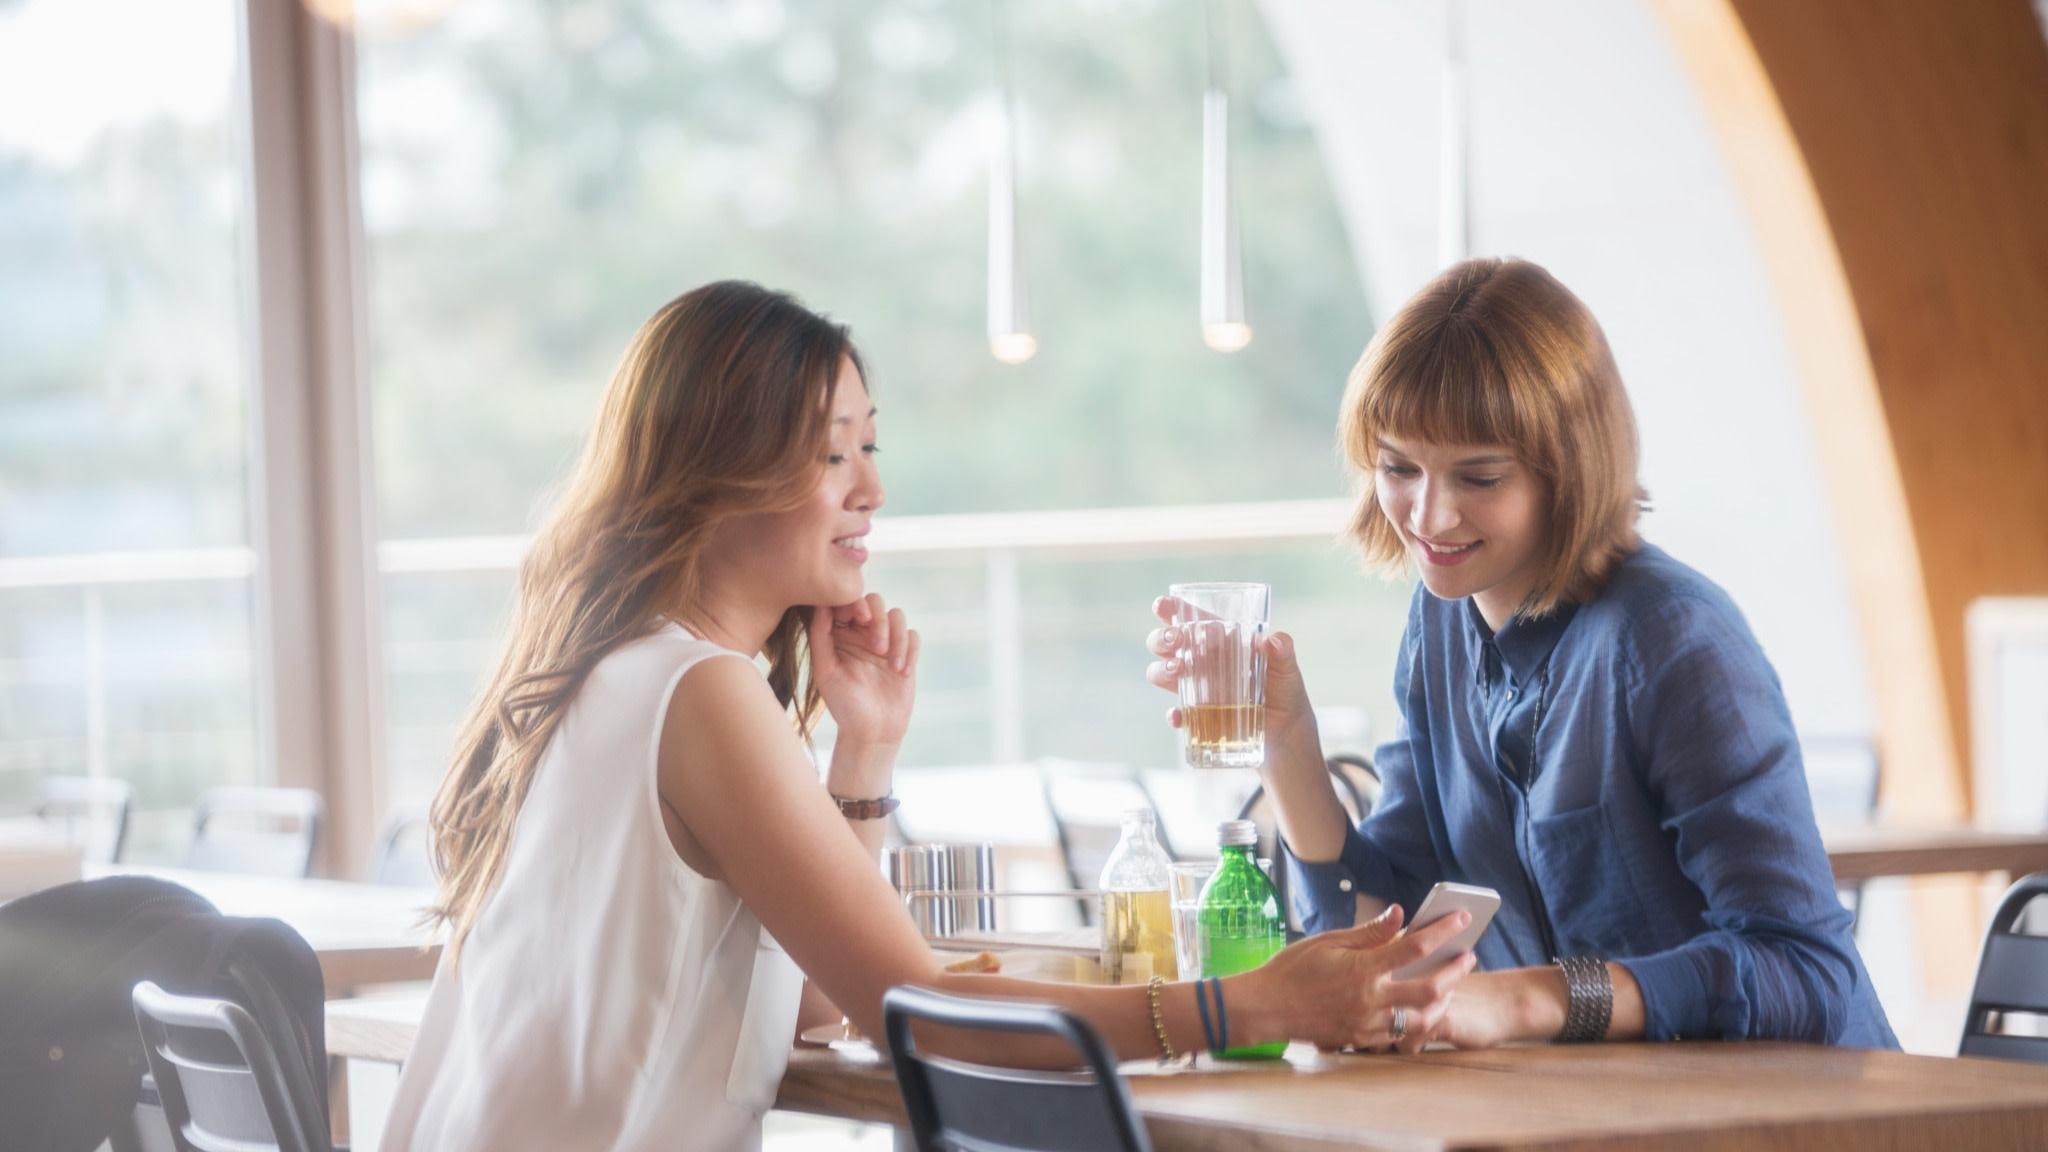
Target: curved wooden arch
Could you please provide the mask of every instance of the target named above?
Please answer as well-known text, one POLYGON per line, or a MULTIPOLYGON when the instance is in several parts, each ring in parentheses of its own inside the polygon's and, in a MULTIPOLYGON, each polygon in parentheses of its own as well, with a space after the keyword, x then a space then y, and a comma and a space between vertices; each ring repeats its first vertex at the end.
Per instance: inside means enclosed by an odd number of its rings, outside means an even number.
POLYGON ((1696 84, 1758 231, 1819 440, 1819 455, 1845 549, 1868 659, 1885 768, 1884 809, 1893 818, 1940 820, 1968 815, 1970 793, 1963 613, 1976 596, 2048 593, 2048 48, 2027 0, 1799 0, 1657 0, 1657 8, 1696 84))

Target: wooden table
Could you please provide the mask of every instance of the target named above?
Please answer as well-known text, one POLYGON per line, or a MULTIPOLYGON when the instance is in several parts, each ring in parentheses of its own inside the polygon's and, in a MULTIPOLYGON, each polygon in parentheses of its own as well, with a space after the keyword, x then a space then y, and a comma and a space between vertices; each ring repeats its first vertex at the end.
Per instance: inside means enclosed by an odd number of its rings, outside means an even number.
MULTIPOLYGON (((1488 1052, 1432 1052, 1413 1057, 1324 1056, 1297 1045, 1279 1066, 1230 1066, 1162 1076, 1135 1065, 1126 1071, 1132 1095, 1158 1152, 1229 1149, 1543 1150, 1684 1149, 1690 1151, 1768 1149, 2040 1149, 2048 1146, 2048 1068, 1774 1043, 1694 1043, 1512 1048, 1488 1052)), ((898 1125, 905 1122, 893 1079, 881 1058, 805 1049, 794 1052, 777 1100, 778 1108, 898 1125)))
POLYGON ((1823 839, 1837 882, 1848 883, 1890 876, 2004 872, 2015 876, 2048 869, 2048 829, 2023 832, 1989 830, 1969 827, 1923 828, 1881 825, 1822 828, 1823 839))
MULTIPOLYGON (((1484 1052, 1432 1052, 1413 1057, 1329 1056, 1297 1044, 1283 1064, 1226 1064, 1162 1073, 1146 1062, 1126 1065, 1126 1079, 1158 1152, 1234 1149, 1542 1150, 1684 1149, 1688 1152, 1763 1149, 2048 1149, 2048 1067, 1771 1043, 1691 1043, 1523 1047, 1484 1052)), ((906 1123, 890 1069, 873 1051, 800 1048, 792 1053, 776 1108, 897 1126, 906 1123)), ((330 1003, 327 1034, 331 1055, 387 1063, 401 1061, 411 1046, 420 1000, 330 1003)))
POLYGON ((439 932, 423 925, 424 910, 434 897, 432 890, 312 879, 285 879, 173 869, 87 865, 86 879, 117 875, 144 875, 177 883, 198 893, 227 915, 272 917, 285 922, 305 937, 319 957, 328 998, 343 997, 364 986, 431 979, 440 951, 439 932))

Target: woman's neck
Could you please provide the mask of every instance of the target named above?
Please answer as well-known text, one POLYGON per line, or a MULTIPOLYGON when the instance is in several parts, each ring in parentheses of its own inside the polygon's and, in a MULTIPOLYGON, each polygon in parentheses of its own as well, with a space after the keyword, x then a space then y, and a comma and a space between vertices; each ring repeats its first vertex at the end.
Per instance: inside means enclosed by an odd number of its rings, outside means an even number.
POLYGON ((1477 609, 1491 631, 1497 635, 1512 618, 1526 594, 1494 588, 1475 593, 1472 598, 1477 609))
POLYGON ((750 598, 716 578, 708 578, 692 603, 677 606, 669 615, 701 638, 731 650, 751 655, 762 652, 788 607, 761 603, 758 596, 750 598))

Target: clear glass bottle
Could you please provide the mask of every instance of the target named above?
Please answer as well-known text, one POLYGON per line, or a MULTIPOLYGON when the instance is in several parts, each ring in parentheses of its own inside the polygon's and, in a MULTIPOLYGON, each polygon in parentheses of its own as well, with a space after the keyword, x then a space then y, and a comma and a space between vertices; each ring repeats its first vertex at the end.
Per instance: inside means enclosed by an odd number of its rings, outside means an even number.
MULTIPOLYGON (((1199 921, 1203 942, 1203 977, 1223 977, 1258 968, 1286 946, 1285 921, 1275 888, 1256 858, 1257 830, 1252 821, 1232 820, 1219 825, 1218 867, 1202 891, 1199 921)), ((1285 1041, 1261 1045, 1232 1047, 1219 1054, 1229 1059, 1269 1059, 1281 1057, 1287 1047, 1285 1041)))
POLYGON ((1100 958, 1105 981, 1112 983, 1141 982, 1156 974, 1172 981, 1177 974, 1171 923, 1170 889, 1172 861, 1158 840, 1155 813, 1149 808, 1133 808, 1123 812, 1120 840, 1105 863, 1098 886, 1102 891, 1102 938, 1100 958), (1133 963, 1134 956, 1149 957, 1149 964, 1133 963))

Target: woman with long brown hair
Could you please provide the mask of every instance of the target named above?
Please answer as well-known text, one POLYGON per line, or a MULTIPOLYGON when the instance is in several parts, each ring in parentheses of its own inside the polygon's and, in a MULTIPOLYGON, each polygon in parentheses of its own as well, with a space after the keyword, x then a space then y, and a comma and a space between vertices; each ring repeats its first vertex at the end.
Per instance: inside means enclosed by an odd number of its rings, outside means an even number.
MULTIPOLYGON (((522 568, 511 640, 467 724, 432 813, 448 943, 384 1138, 389 1148, 753 1148, 800 1022, 848 1018, 879 1036, 882 992, 896 984, 1055 1001, 1083 1014, 1125 1058, 1193 1050, 1205 1032, 1191 984, 1097 989, 944 971, 876 867, 896 750, 910 720, 918 661, 918 635, 863 584, 864 540, 884 495, 876 467, 875 412, 848 332, 779 293, 723 281, 671 301, 640 329, 616 373, 582 460, 522 568), (823 783, 803 747, 822 705, 838 732, 823 783)), ((1263 969, 1223 980, 1215 1007, 1244 1044, 1296 1038, 1334 1045, 1385 1044, 1397 1009, 1433 1027, 1470 957, 1420 981, 1391 978, 1456 933, 1451 920, 1395 940, 1399 913, 1284 950, 1263 969)), ((1044 1062, 1059 1053, 940 1035, 934 1046, 982 1060, 1044 1062)))

